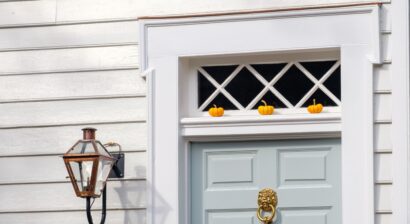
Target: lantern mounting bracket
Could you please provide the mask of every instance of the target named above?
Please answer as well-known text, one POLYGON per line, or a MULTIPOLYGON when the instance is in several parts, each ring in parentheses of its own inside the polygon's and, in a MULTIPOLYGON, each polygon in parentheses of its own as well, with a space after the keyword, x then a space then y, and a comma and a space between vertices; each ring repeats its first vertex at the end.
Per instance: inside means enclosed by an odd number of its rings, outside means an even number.
POLYGON ((124 178, 124 172, 125 156, 123 152, 119 152, 113 153, 113 152, 111 153, 112 157, 116 158, 116 162, 115 162, 111 171, 108 177, 109 178, 124 178))

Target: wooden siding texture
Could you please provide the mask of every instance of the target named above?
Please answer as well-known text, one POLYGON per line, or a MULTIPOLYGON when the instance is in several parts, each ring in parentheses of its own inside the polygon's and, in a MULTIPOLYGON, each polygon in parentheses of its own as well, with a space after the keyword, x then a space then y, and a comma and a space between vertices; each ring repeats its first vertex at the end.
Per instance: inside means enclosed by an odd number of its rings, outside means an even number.
MULTIPOLYGON (((138 52, 138 16, 160 14, 187 13, 312 5, 324 2, 319 0, 284 0, 257 2, 245 0, 235 1, 225 0, 216 2, 208 0, 199 2, 185 0, 176 2, 172 1, 155 2, 146 0, 117 1, 113 0, 52 0, 24 1, 2 1, 0 4, 0 123, 0 169, 4 171, 0 175, 0 222, 9 224, 86 223, 83 199, 75 198, 59 155, 63 154, 81 136, 80 129, 86 125, 98 128, 97 137, 104 142, 114 140, 121 143, 126 153, 126 177, 122 180, 108 182, 109 198, 107 223, 145 223, 145 173, 147 160, 145 82, 139 75, 138 52)), ((391 72, 390 37, 392 33, 390 15, 390 0, 384 0, 382 7, 382 40, 384 64, 375 67, 374 91, 375 139, 375 215, 377 224, 391 224, 391 191, 392 185, 391 162, 392 150, 391 137, 391 72)), ((331 0, 326 3, 344 3, 352 0, 331 0)), ((99 219, 99 204, 97 200, 95 219, 99 219)))

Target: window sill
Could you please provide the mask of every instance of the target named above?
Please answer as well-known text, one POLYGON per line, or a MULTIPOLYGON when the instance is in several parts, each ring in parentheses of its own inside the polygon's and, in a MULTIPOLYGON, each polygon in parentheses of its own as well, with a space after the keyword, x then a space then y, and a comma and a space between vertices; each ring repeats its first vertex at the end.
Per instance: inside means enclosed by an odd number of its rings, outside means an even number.
POLYGON ((207 117, 182 118, 180 122, 182 130, 182 137, 194 139, 201 138, 208 136, 221 136, 221 139, 234 139, 243 138, 252 139, 258 137, 266 138, 268 135, 270 139, 277 137, 283 138, 288 136, 290 138, 297 138, 332 137, 336 137, 340 136, 341 124, 341 113, 321 113, 319 114, 303 114, 281 115, 255 116, 237 116, 207 117))

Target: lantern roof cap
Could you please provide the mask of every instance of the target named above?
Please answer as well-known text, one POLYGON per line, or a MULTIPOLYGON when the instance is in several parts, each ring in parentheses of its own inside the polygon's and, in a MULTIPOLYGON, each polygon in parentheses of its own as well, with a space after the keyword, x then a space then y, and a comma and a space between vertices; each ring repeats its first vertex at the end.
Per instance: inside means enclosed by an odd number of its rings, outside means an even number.
POLYGON ((83 133, 83 139, 86 140, 95 140, 96 134, 94 133, 98 130, 97 129, 90 127, 86 127, 82 129, 83 133))

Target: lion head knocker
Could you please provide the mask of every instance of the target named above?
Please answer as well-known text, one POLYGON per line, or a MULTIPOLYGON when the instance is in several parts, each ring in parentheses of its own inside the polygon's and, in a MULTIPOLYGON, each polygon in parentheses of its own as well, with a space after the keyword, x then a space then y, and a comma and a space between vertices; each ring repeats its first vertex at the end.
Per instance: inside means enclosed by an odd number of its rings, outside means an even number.
POLYGON ((262 190, 261 190, 258 195, 258 205, 265 211, 271 211, 271 209, 270 205, 273 205, 275 208, 277 205, 277 197, 276 192, 275 192, 271 189, 267 188, 262 190))
POLYGON ((258 209, 257 213, 259 220, 265 223, 270 223, 273 219, 275 215, 276 211, 276 208, 278 201, 276 192, 271 189, 267 188, 261 190, 258 195, 258 209), (271 215, 266 217, 262 217, 262 210, 265 212, 271 212, 271 215))

